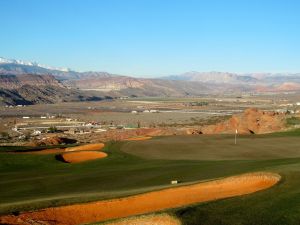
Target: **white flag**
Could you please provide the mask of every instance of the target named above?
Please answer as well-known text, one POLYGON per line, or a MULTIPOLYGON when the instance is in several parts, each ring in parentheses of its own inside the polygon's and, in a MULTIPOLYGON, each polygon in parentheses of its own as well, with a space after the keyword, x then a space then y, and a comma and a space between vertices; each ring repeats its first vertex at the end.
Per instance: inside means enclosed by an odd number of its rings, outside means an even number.
POLYGON ((236 133, 237 135, 238 131, 236 128, 236 133))

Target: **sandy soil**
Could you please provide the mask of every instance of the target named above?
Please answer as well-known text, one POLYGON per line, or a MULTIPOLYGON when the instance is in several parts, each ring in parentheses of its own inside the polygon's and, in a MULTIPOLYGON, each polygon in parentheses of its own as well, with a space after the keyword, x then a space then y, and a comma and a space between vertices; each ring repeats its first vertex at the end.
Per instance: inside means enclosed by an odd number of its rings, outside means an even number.
POLYGON ((0 217, 0 223, 15 224, 25 224, 29 221, 34 221, 45 224, 51 224, 70 225, 87 223, 125 217, 157 211, 172 208, 179 207, 190 204, 243 195, 252 193, 269 188, 277 183, 280 179, 279 174, 269 173, 252 173, 216 180, 190 185, 150 192, 133 196, 116 199, 100 201, 96 202, 51 208, 32 212, 26 212, 16 216, 10 215, 0 217))
POLYGON ((144 216, 135 217, 127 218, 121 220, 105 223, 105 225, 181 225, 181 222, 176 218, 165 213, 165 214, 150 215, 144 216))
POLYGON ((148 137, 144 136, 146 137, 135 137, 124 139, 127 141, 138 141, 151 139, 153 137, 148 137))
POLYGON ((66 152, 73 151, 93 151, 102 150, 100 149, 104 148, 104 144, 102 143, 97 143, 95 144, 88 144, 74 147, 70 147, 65 149, 66 152))
POLYGON ((77 163, 90 160, 98 159, 102 158, 107 157, 107 154, 103 152, 93 151, 77 151, 75 152, 65 153, 61 155, 64 161, 70 163, 77 163))

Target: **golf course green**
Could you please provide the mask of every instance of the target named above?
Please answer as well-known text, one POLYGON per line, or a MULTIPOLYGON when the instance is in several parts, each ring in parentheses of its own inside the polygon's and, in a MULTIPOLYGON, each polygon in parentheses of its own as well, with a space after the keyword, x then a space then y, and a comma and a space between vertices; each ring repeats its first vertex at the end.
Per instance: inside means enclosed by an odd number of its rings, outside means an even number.
POLYGON ((232 136, 228 135, 159 137, 143 141, 135 141, 113 142, 107 143, 103 151, 109 154, 106 158, 74 164, 63 163, 55 159, 55 154, 44 155, 16 153, 11 151, 23 149, 21 147, 13 148, 0 147, 0 211, 2 215, 10 213, 17 214, 21 211, 31 210, 54 206, 120 197, 171 187, 170 180, 177 180, 183 185, 190 183, 258 171, 274 172, 280 174, 283 179, 277 185, 267 190, 244 196, 193 205, 177 209, 168 210, 167 213, 177 217, 184 224, 191 225, 208 224, 237 225, 241 224, 266 225, 300 224, 300 130, 283 133, 279 133, 267 135, 251 135, 239 137, 236 146, 232 136))

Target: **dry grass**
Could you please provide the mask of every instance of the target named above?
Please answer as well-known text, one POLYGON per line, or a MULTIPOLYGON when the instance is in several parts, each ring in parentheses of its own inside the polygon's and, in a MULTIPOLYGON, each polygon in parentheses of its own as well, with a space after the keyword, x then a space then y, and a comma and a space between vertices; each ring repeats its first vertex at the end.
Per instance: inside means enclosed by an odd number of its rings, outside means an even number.
POLYGON ((157 214, 141 216, 127 218, 111 222, 108 222, 104 224, 106 225, 181 225, 181 224, 180 220, 173 216, 167 215, 169 214, 163 213, 165 214, 157 214))

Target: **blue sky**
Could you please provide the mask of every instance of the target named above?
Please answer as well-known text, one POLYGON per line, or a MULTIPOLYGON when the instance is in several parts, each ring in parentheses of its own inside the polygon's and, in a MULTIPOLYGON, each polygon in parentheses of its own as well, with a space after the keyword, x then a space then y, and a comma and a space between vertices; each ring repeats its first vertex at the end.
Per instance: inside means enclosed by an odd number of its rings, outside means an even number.
POLYGON ((118 74, 149 77, 183 73, 189 71, 267 72, 300 72, 300 0, 294 0, 121 0, 0 0, 1 13, 0 46, 0 56, 8 58, 37 61, 43 64, 70 68, 82 71, 90 70, 105 71, 118 74))

